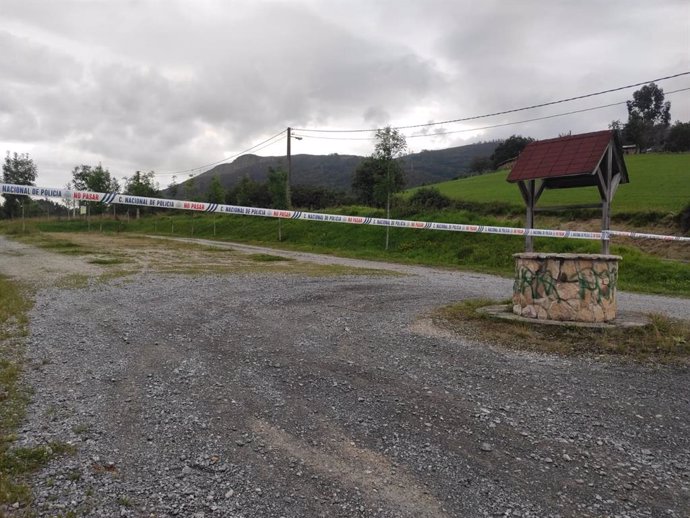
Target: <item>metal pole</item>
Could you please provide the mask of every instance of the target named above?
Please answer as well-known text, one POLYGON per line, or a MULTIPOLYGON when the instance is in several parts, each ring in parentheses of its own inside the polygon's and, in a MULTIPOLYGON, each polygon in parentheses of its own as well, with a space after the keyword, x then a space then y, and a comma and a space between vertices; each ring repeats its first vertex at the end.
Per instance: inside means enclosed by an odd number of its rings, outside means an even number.
POLYGON ((23 201, 21 205, 22 213, 22 233, 25 233, 25 211, 24 204, 23 201))

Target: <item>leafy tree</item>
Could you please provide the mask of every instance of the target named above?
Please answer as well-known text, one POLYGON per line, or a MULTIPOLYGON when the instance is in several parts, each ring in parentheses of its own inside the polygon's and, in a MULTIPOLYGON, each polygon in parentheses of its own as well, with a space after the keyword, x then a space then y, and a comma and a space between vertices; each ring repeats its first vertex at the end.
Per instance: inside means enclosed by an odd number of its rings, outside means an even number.
POLYGON ((437 187, 422 187, 415 191, 409 200, 410 205, 417 210, 430 210, 428 209, 438 210, 450 206, 452 202, 451 199, 441 193, 437 187))
POLYGON ((400 191, 404 185, 404 178, 402 164, 399 159, 406 153, 407 149, 406 139, 403 134, 389 126, 376 131, 376 143, 373 158, 380 161, 386 170, 386 175, 383 182, 378 182, 375 186, 375 197, 381 199, 385 191, 387 213, 387 217, 390 217, 390 204, 391 194, 400 191))
POLYGON ((375 186, 385 180, 387 171, 382 162, 370 157, 364 159, 357 167, 354 174, 352 184, 352 189, 359 203, 369 206, 383 206, 385 199, 381 200, 375 198, 375 186))
POLYGON ((371 157, 364 159, 357 168, 353 177, 352 188, 361 204, 380 207, 386 206, 388 216, 390 212, 390 203, 391 195, 404 187, 404 172, 400 159, 407 150, 405 136, 393 128, 388 127, 377 130, 375 149, 371 157))
POLYGON ((266 183, 257 182, 245 175, 240 181, 236 187, 230 192, 226 198, 230 204, 235 204, 245 206, 266 207, 271 204, 271 198, 266 183))
POLYGON ((670 102, 664 100, 663 90, 653 83, 642 87, 633 93, 633 99, 627 101, 628 121, 623 130, 623 135, 626 140, 636 145, 641 149, 661 146, 670 123, 670 102))
POLYGON ((269 170, 267 182, 267 189, 270 196, 272 208, 276 209, 285 210, 289 208, 287 181, 287 172, 270 167, 269 170))
POLYGON ((291 192, 293 206, 310 210, 318 210, 329 207, 332 207, 354 201, 342 191, 336 191, 320 186, 298 185, 292 187, 291 192))
MULTIPOLYGON (((156 182, 155 181, 155 175, 154 170, 144 174, 137 170, 131 178, 125 178, 125 194, 129 194, 135 196, 154 198, 160 196, 160 191, 156 182)), ((138 220, 142 211, 150 213, 155 211, 151 208, 141 208, 137 206, 136 209, 136 217, 138 220)))
POLYGON ((530 143, 534 141, 534 139, 530 137, 525 137, 517 135, 513 135, 497 146, 490 158, 493 164, 493 168, 497 169, 500 164, 518 156, 525 147, 530 143))
MULTIPOLYGON (((17 154, 16 152, 11 155, 8 150, 2 169, 3 173, 2 178, 4 183, 20 185, 34 185, 37 173, 37 168, 33 161, 28 154, 17 154)), ((5 202, 2 208, 3 217, 11 218, 20 216, 22 204, 25 202, 24 198, 29 199, 23 196, 4 194, 5 202)))
POLYGON ((189 179, 183 183, 184 191, 184 196, 187 200, 191 200, 196 201, 197 195, 197 188, 196 183, 194 177, 190 175, 189 179))
MULTIPOLYGON (((72 172, 72 181, 68 186, 74 190, 98 192, 102 193, 119 191, 120 186, 116 179, 111 176, 110 172, 100 164, 94 167, 83 164, 74 168, 72 172)), ((105 204, 98 202, 87 202, 91 209, 91 213, 99 214, 105 211, 105 204)))
POLYGON ((179 186, 177 182, 177 178, 174 174, 171 179, 171 182, 168 188, 170 193, 170 196, 173 198, 177 197, 179 190, 179 186))
POLYGON ((676 121, 671 127, 665 143, 665 148, 667 151, 676 152, 690 151, 690 122, 684 122, 676 121))
MULTIPOLYGON (((377 142, 375 148, 372 158, 379 161, 385 170, 385 176, 374 184, 374 197, 377 199, 383 199, 385 194, 386 217, 390 219, 391 195, 395 192, 399 191, 404 185, 404 178, 402 165, 399 159, 406 153, 407 149, 406 138, 398 130, 387 127, 377 130, 376 135, 377 142)), ((389 250, 389 232, 390 228, 386 227, 385 249, 389 250)))
POLYGON ((133 196, 150 197, 160 197, 160 191, 156 182, 155 181, 155 174, 153 170, 147 173, 142 173, 137 170, 131 178, 125 178, 125 193, 133 196))
POLYGON ((617 131, 622 131, 624 127, 620 120, 613 120, 608 126, 609 129, 617 131))
POLYGON ((83 164, 74 168, 72 172, 72 189, 83 191, 104 192, 117 192, 119 189, 119 185, 116 179, 112 177, 108 169, 104 169, 101 164, 95 167, 83 164))
POLYGON ((469 167, 469 171, 475 173, 481 173, 487 171, 493 170, 493 161, 489 157, 475 156, 470 162, 469 167))
POLYGON ((626 103, 629 115, 636 115, 646 122, 668 126, 671 118, 670 109, 671 105, 669 101, 664 101, 665 96, 663 90, 654 83, 651 83, 642 87, 633 93, 633 99, 626 103))
POLYGON ((67 208, 64 204, 56 202, 46 198, 42 199, 29 199, 28 197, 26 201, 31 203, 25 203, 25 215, 28 217, 62 216, 67 215, 67 208))
POLYGON ((207 202, 212 203, 223 203, 225 199, 225 191, 222 185, 221 185, 219 177, 216 175, 212 178, 207 195, 207 202))

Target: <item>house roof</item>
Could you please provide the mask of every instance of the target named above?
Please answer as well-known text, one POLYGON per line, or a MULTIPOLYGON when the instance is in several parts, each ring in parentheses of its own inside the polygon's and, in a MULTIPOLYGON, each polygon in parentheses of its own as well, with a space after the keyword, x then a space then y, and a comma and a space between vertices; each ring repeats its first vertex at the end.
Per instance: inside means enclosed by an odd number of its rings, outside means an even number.
MULTIPOLYGON (((614 148, 621 148, 615 131, 611 130, 600 131, 532 142, 525 147, 507 178, 509 182, 589 175, 594 175, 610 142, 614 139, 614 148)), ((625 171, 623 183, 627 182, 627 171, 625 171)))

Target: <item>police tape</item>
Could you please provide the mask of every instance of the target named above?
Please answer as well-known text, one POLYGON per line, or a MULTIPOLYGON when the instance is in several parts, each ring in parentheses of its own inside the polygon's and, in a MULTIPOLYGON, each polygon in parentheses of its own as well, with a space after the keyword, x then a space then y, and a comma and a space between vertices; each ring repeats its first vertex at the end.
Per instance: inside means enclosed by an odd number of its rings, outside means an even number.
POLYGON ((6 194, 60 198, 71 201, 84 202, 99 202, 107 204, 116 204, 195 211, 209 213, 215 213, 326 222, 406 228, 505 235, 565 238, 592 240, 609 240, 611 236, 627 237, 635 239, 653 239, 690 242, 690 237, 673 236, 611 230, 599 232, 541 229, 532 229, 508 227, 416 221, 356 216, 327 214, 308 212, 239 206, 211 203, 144 197, 115 193, 102 193, 0 183, 0 194, 6 194))

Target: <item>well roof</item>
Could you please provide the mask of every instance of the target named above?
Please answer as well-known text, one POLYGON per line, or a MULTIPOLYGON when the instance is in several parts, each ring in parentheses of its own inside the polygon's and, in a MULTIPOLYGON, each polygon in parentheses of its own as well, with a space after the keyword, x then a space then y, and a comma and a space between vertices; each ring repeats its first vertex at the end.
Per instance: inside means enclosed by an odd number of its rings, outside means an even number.
MULTIPOLYGON (((605 153, 610 142, 614 139, 614 147, 620 149, 620 144, 615 131, 611 130, 600 131, 531 142, 525 148, 519 156, 507 179, 510 182, 529 180, 590 175, 594 175, 605 153)), ((623 174, 622 183, 627 182, 627 171, 621 171, 623 174)))

